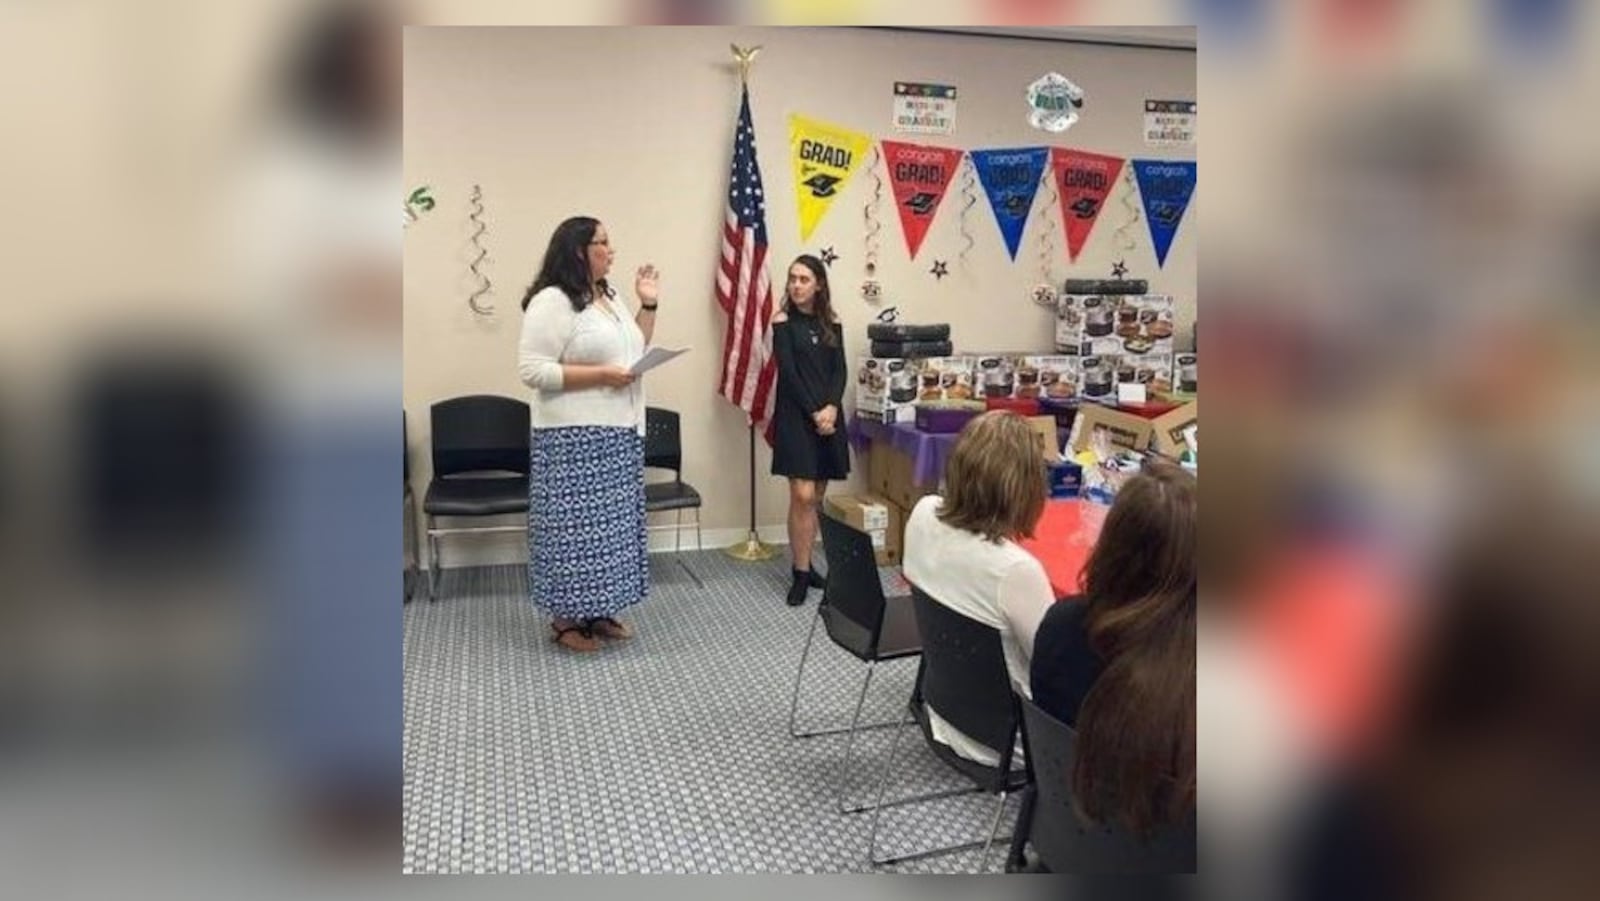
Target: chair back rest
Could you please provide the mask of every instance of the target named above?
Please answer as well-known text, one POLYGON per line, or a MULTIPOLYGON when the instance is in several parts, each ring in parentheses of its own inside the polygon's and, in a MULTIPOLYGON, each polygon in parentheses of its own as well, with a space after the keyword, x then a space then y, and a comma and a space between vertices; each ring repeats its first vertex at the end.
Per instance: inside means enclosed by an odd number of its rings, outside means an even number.
POLYGON ((680 415, 675 411, 654 407, 646 407, 646 432, 644 438, 644 467, 672 470, 681 480, 682 457, 681 446, 680 415))
POLYGON ((880 634, 886 605, 870 535, 824 512, 819 517, 828 569, 828 576, 823 598, 826 626, 832 638, 848 647, 876 650, 880 634))
POLYGON ((493 395, 475 395, 454 398, 433 404, 431 408, 431 445, 434 476, 441 477, 465 473, 498 471, 525 475, 529 472, 530 408, 524 401, 493 395))
POLYGON ((1055 873, 1118 873, 1137 874, 1190 873, 1197 871, 1196 818, 1192 811, 1186 823, 1162 829, 1145 839, 1118 826, 1094 826, 1081 821, 1073 807, 1072 775, 1075 759, 1076 731, 1026 699, 1021 699, 1028 766, 1037 794, 1029 837, 1044 863, 1055 873))
POLYGON ((1019 723, 1000 637, 996 629, 953 611, 913 584, 913 603, 922 649, 922 669, 919 675, 918 692, 929 707, 962 733, 996 751, 1008 767, 1019 723))

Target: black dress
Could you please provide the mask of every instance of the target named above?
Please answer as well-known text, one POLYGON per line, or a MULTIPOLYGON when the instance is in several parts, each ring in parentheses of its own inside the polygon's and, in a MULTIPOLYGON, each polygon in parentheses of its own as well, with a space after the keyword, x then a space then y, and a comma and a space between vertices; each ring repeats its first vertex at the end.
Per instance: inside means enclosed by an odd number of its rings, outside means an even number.
POLYGON ((787 321, 775 322, 773 328, 773 349, 777 367, 776 401, 773 424, 774 444, 771 472, 776 475, 815 480, 841 480, 849 477, 850 465, 842 401, 847 376, 842 329, 838 323, 822 324, 816 317, 787 304, 787 321), (838 410, 834 434, 827 436, 818 434, 811 415, 831 404, 838 410), (836 341, 832 347, 823 342, 823 328, 831 328, 836 341))

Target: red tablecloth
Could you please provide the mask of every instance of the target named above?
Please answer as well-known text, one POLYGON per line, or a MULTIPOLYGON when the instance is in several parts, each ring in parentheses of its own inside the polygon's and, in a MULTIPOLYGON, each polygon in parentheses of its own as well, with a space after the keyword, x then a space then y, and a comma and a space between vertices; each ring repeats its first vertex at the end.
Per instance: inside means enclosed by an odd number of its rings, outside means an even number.
POLYGON ((1043 563, 1054 593, 1060 598, 1079 593, 1079 572, 1087 561, 1102 527, 1108 507, 1079 499, 1055 499, 1047 502, 1033 538, 1024 540, 1019 544, 1043 563))

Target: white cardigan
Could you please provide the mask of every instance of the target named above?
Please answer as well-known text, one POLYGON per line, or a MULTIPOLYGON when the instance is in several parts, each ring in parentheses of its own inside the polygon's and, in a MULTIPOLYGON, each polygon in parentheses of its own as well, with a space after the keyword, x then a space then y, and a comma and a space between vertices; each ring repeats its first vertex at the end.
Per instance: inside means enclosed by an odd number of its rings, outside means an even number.
POLYGON ((574 311, 566 293, 554 285, 535 293, 524 313, 519 347, 518 368, 520 380, 536 392, 536 401, 531 406, 533 428, 593 425, 635 428, 643 436, 645 428, 645 398, 641 380, 622 388, 600 386, 584 389, 564 389, 562 364, 630 366, 642 356, 646 347, 643 333, 620 300, 611 300, 618 316, 603 309, 599 303, 591 303, 580 313, 574 311))

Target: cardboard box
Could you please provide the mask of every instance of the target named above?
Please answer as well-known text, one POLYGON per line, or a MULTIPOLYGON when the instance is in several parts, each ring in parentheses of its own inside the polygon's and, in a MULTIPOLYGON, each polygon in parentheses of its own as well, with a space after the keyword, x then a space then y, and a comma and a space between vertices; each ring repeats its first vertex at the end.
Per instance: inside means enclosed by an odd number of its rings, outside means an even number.
POLYGON ((1054 415, 1040 415, 1026 418, 1029 425, 1039 437, 1042 459, 1047 463, 1056 463, 1062 459, 1058 442, 1058 426, 1054 415))
POLYGON ((1188 427, 1197 425, 1198 417, 1198 399, 1166 413, 1151 422, 1154 432, 1154 447, 1160 453, 1174 459, 1178 459, 1187 447, 1183 433, 1188 427))
POLYGON ((884 500, 888 507, 890 519, 886 537, 886 545, 892 558, 890 564, 900 564, 904 558, 904 533, 909 511, 890 501, 884 500))
POLYGON ((867 489, 870 493, 887 498, 889 494, 890 468, 890 456, 893 450, 886 443, 873 441, 866 452, 867 460, 867 489))
POLYGON ((858 356, 856 374, 856 401, 858 409, 875 410, 886 410, 892 405, 913 403, 917 396, 917 372, 913 362, 903 359, 888 359, 858 356))
POLYGON ((1115 447, 1144 453, 1149 447, 1154 431, 1151 420, 1096 404, 1084 403, 1079 407, 1068 442, 1071 456, 1086 450, 1096 429, 1108 430, 1111 443, 1115 447))
POLYGON ((1174 390, 1182 394, 1190 395, 1198 393, 1198 354, 1193 352, 1176 354, 1173 363, 1172 382, 1174 390))
POLYGON ((925 358, 915 362, 918 373, 917 401, 971 400, 979 393, 974 389, 973 372, 974 359, 967 355, 951 355, 953 356, 925 358))
POLYGON ((891 448, 884 448, 888 455, 888 476, 883 497, 904 510, 911 510, 920 498, 937 492, 938 484, 920 484, 913 481, 913 460, 909 455, 891 448))
POLYGON ((825 513, 867 534, 871 540, 878 565, 893 565, 900 560, 900 541, 903 534, 903 518, 895 507, 880 497, 869 495, 825 495, 824 500, 825 513))

